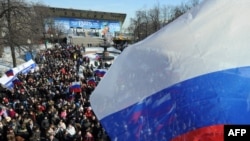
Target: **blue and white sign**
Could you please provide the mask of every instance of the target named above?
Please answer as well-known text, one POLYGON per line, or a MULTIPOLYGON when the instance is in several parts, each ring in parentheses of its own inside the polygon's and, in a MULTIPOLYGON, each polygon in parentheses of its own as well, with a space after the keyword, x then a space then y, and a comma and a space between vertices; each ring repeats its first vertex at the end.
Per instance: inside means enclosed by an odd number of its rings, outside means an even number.
POLYGON ((111 32, 113 33, 117 31, 120 31, 121 27, 121 22, 117 21, 99 20, 82 19, 72 18, 55 18, 54 20, 56 25, 61 26, 63 26, 64 29, 67 30, 71 28, 75 28, 92 29, 99 29, 101 30, 105 28, 105 27, 109 27, 109 32, 111 32))

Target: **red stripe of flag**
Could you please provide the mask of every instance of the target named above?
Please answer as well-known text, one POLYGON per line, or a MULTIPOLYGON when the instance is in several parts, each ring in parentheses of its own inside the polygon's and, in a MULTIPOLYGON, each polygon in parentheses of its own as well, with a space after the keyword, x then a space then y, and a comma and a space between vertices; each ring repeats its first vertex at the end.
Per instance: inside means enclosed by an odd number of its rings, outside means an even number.
POLYGON ((73 92, 81 92, 81 86, 80 82, 73 82, 70 88, 70 91, 73 92))
POLYGON ((13 84, 16 85, 21 85, 22 83, 19 79, 15 79, 14 81, 13 79, 13 84))

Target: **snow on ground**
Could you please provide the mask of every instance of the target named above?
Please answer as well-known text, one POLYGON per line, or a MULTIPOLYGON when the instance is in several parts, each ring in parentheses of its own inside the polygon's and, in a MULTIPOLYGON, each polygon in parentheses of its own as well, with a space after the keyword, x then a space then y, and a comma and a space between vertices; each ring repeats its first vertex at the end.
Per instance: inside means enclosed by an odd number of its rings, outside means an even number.
MULTIPOLYGON (((98 54, 103 53, 104 49, 101 47, 86 47, 85 49, 84 56, 89 58, 90 60, 90 65, 94 66, 94 69, 97 69, 97 66, 95 66, 95 63, 98 59, 98 54)), ((115 57, 114 58, 114 60, 109 61, 105 61, 105 63, 109 64, 113 64, 116 59, 121 53, 121 51, 113 47, 108 47, 107 50, 109 52, 109 56, 115 57)), ((78 75, 81 77, 83 77, 82 73, 84 69, 84 66, 80 66, 79 73, 78 75)))
MULTIPOLYGON (((90 58, 90 64, 93 64, 94 66, 94 61, 96 61, 98 57, 97 58, 98 54, 103 53, 104 49, 101 47, 86 47, 85 52, 84 54, 90 58)), ((106 61, 106 63, 111 64, 112 64, 115 59, 116 61, 116 59, 121 53, 121 51, 113 47, 108 47, 107 50, 109 52, 109 56, 115 57, 114 58, 114 60, 110 61, 106 61)))
MULTIPOLYGON (((86 47, 86 52, 91 51, 97 51, 95 52, 99 53, 103 52, 104 49, 101 47, 86 47)), ((117 53, 121 53, 121 51, 113 47, 109 47, 108 46, 107 51, 117 53)))

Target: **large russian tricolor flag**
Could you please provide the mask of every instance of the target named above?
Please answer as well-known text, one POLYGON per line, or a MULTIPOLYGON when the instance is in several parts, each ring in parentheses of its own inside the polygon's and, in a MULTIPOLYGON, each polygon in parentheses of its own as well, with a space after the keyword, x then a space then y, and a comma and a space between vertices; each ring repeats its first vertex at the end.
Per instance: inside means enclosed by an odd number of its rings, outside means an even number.
POLYGON ((199 5, 149 37, 144 40, 126 48, 114 62, 109 71, 101 81, 94 91, 91 96, 91 104, 95 113, 110 137, 112 141, 219 141, 223 141, 223 126, 234 124, 250 124, 250 26, 249 22, 250 4, 248 0, 206 0, 199 5))

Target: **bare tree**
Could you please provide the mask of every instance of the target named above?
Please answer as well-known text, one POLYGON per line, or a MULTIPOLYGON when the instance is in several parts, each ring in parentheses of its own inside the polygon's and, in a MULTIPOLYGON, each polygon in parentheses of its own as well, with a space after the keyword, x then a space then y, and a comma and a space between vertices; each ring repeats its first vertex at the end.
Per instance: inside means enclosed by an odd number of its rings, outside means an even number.
POLYGON ((55 27, 54 28, 54 32, 56 39, 55 41, 58 43, 60 43, 60 39, 63 37, 64 33, 65 30, 66 32, 65 26, 61 23, 54 23, 55 27))
POLYGON ((134 41, 139 41, 154 33, 164 26, 176 19, 187 11, 191 8, 199 4, 200 0, 190 0, 189 3, 182 3, 181 5, 173 7, 163 5, 161 8, 159 3, 151 9, 147 10, 140 11, 136 11, 136 17, 130 19, 130 26, 128 27, 128 31, 132 32, 134 35, 134 41))
POLYGON ((29 19, 30 9, 26 3, 20 0, 1 0, 1 6, 2 12, 1 10, 0 17, 3 22, 4 20, 4 24, 2 26, 3 31, 4 29, 5 36, 3 37, 4 43, 10 47, 13 64, 13 68, 14 67, 17 65, 16 60, 15 47, 19 47, 23 44, 27 42, 27 40, 26 38, 24 42, 24 36, 25 38, 27 34, 26 34, 29 29, 28 23, 29 19))
POLYGON ((161 22, 160 17, 160 10, 159 6, 155 6, 154 8, 149 10, 149 17, 151 21, 151 23, 152 33, 153 33, 159 30, 161 26, 161 24, 160 20, 161 22))
POLYGON ((169 22, 170 16, 170 7, 165 5, 163 5, 161 9, 162 13, 161 11, 162 15, 161 13, 161 20, 162 18, 161 23, 161 27, 163 27, 169 22))
POLYGON ((41 3, 36 3, 34 4, 33 5, 33 10, 35 14, 36 15, 32 18, 34 18, 33 22, 34 21, 33 25, 34 25, 33 27, 37 30, 38 34, 37 35, 37 42, 38 40, 40 44, 41 40, 45 45, 46 49, 47 47, 46 41, 49 35, 48 36, 48 32, 47 32, 45 27, 49 25, 49 26, 53 26, 54 22, 50 22, 52 21, 51 14, 49 11, 48 7, 41 3))
POLYGON ((135 40, 135 41, 139 41, 142 40, 151 34, 160 29, 161 26, 160 17, 159 7, 154 7, 156 8, 151 9, 148 11, 144 10, 136 11, 136 18, 131 18, 131 26, 129 26, 129 30, 131 31, 132 29, 134 34, 135 40))
POLYGON ((34 7, 31 3, 26 3, 25 1, 21 0, 0 0, 0 20, 3 21, 0 25, 0 32, 5 34, 1 38, 0 43, 4 43, 4 46, 9 46, 11 51, 13 66, 14 68, 17 64, 16 60, 16 56, 15 52, 18 48, 20 53, 22 49, 23 50, 28 51, 26 50, 32 51, 34 47, 32 44, 37 44, 39 43, 44 32, 45 18, 49 18, 48 13, 43 11, 48 11, 45 6, 39 11, 38 5, 37 3, 34 7))
POLYGON ((191 2, 190 7, 194 7, 199 4, 202 0, 190 0, 190 4, 191 2))
POLYGON ((140 15, 142 19, 141 28, 141 36, 144 38, 142 39, 146 38, 150 33, 151 35, 150 29, 149 31, 150 27, 149 29, 150 25, 150 20, 148 15, 148 11, 144 10, 140 12, 140 15))
POLYGON ((130 21, 133 26, 134 27, 131 26, 132 29, 133 27, 134 31, 133 30, 134 33, 134 37, 135 39, 133 40, 137 41, 141 40, 142 36, 141 38, 141 28, 142 20, 141 11, 137 11, 136 14, 136 18, 131 18, 130 21))

